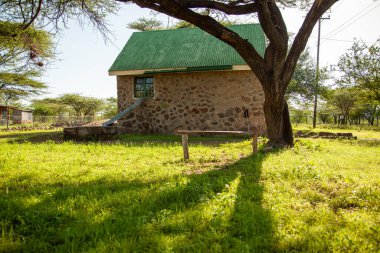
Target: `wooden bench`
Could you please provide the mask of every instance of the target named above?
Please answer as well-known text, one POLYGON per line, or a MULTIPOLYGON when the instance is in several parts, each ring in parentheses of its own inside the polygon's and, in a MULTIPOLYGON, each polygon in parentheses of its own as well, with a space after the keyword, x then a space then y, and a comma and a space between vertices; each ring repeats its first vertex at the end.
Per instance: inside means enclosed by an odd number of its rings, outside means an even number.
POLYGON ((176 133, 182 135, 182 142, 184 157, 185 160, 189 159, 188 140, 188 136, 192 134, 210 134, 229 135, 231 134, 236 135, 252 135, 252 147, 253 153, 256 153, 258 148, 258 134, 254 132, 240 131, 212 131, 192 130, 177 130, 176 133))

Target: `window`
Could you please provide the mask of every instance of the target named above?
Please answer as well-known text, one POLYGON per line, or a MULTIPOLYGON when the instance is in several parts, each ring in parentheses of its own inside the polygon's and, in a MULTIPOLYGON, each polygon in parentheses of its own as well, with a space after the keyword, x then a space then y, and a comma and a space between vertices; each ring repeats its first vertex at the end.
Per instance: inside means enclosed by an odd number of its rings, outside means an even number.
POLYGON ((154 84, 153 77, 137 77, 135 78, 134 89, 134 96, 135 98, 144 97, 154 97, 154 84))

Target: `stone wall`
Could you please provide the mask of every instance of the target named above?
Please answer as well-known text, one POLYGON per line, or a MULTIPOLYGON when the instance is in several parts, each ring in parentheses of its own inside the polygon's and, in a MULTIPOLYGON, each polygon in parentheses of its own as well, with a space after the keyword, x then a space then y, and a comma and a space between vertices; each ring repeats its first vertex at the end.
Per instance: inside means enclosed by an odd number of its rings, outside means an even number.
MULTIPOLYGON (((197 130, 237 130, 246 131, 254 127, 261 132, 265 131, 265 122, 263 112, 264 95, 259 81, 251 71, 215 71, 213 72, 173 73, 158 74, 154 75, 155 98, 149 98, 137 109, 119 121, 119 125, 128 128, 129 132, 140 133, 173 133, 176 129, 197 130), (249 119, 244 118, 244 112, 248 108, 249 119)), ((117 76, 118 108, 119 112, 124 110, 134 102, 133 93, 134 76, 117 76)))

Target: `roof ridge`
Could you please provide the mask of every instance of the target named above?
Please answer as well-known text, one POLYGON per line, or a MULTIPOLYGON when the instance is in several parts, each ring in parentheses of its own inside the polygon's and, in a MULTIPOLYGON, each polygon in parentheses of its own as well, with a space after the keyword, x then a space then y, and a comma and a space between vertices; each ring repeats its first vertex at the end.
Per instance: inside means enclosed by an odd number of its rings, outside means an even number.
MULTIPOLYGON (((132 33, 146 33, 163 32, 176 31, 193 30, 203 30, 198 27, 186 27, 182 28, 170 28, 153 30, 141 31, 136 31, 132 33)), ((261 26, 260 25, 259 23, 250 23, 246 24, 235 24, 227 26, 225 27, 235 27, 240 26, 257 25, 261 26)))

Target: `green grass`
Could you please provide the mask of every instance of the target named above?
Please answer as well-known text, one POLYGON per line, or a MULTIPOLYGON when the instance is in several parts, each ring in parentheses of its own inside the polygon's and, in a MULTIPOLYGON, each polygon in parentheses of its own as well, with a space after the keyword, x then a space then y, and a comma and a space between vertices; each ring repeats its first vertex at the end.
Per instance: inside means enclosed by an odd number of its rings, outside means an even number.
POLYGON ((380 143, 375 141, 298 139, 293 149, 251 155, 249 140, 228 138, 190 137, 190 160, 186 162, 182 159, 182 152, 179 136, 158 136, 126 135, 117 140, 98 142, 80 142, 64 141, 60 132, 25 132, 0 133, 0 251, 13 252, 378 252, 380 248, 380 143))

